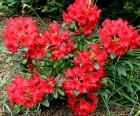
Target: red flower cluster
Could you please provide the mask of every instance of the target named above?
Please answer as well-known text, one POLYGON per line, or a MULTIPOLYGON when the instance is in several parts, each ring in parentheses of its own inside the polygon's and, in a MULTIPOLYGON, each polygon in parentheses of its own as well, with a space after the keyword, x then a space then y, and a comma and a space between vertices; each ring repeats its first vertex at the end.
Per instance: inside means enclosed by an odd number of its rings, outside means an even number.
POLYGON ((67 13, 65 12, 63 12, 63 18, 64 22, 68 23, 69 24, 73 23, 75 20, 75 22, 78 27, 78 28, 75 32, 75 34, 81 34, 79 33, 89 34, 91 33, 95 26, 96 25, 98 24, 98 20, 100 16, 100 11, 97 7, 97 6, 92 4, 91 1, 92 0, 86 0, 88 1, 82 0, 77 0, 67 8, 67 13))
POLYGON ((5 44, 8 49, 13 52, 17 52, 17 50, 19 46, 21 47, 30 46, 33 42, 34 36, 36 36, 38 32, 38 30, 34 22, 31 17, 25 18, 21 16, 22 17, 12 18, 11 18, 7 20, 5 28, 3 30, 3 36, 5 44))
MULTIPOLYGON (((67 80, 63 82, 63 88, 68 97, 69 98, 73 97, 72 98, 76 96, 76 99, 80 99, 80 96, 88 96, 89 91, 90 92, 94 92, 94 91, 99 89, 102 85, 100 82, 100 78, 104 75, 104 64, 108 57, 106 53, 98 44, 94 43, 93 43, 89 46, 91 47, 91 51, 86 51, 86 50, 79 52, 77 57, 74 60, 74 64, 76 65, 72 68, 69 68, 65 73, 65 78, 66 76, 67 80)), ((78 101, 78 105, 74 105, 75 103, 75 101, 73 105, 69 105, 72 107, 72 111, 77 114, 86 114, 91 113, 96 106, 96 104, 94 104, 98 101, 93 101, 93 103, 86 102, 86 100, 83 101, 79 102, 78 101), (82 104, 86 106, 85 107, 84 111, 80 110, 79 108, 80 108, 82 104)), ((68 99, 68 102, 70 102, 70 99, 68 99)))
POLYGON ((130 24, 129 26, 127 21, 124 21, 120 18, 116 20, 111 20, 107 19, 103 22, 102 26, 103 27, 99 29, 99 35, 103 45, 106 49, 108 53, 114 53, 119 56, 121 56, 125 54, 128 50, 129 48, 132 49, 136 48, 139 44, 140 46, 140 35, 139 35, 137 30, 134 30, 136 29, 132 26, 130 24))
POLYGON ((66 30, 64 31, 60 29, 60 25, 56 22, 54 22, 50 24, 48 28, 48 30, 44 30, 42 34, 42 36, 48 43, 48 47, 49 45, 48 50, 52 51, 51 52, 51 54, 50 58, 53 59, 60 59, 65 55, 66 55, 70 52, 71 52, 73 48, 74 42, 70 41, 70 34, 69 30, 66 30))
POLYGON ((82 116, 87 116, 87 114, 92 112, 96 110, 97 101, 98 101, 97 95, 92 93, 88 93, 85 97, 85 95, 77 96, 68 96, 68 103, 71 108, 72 108, 72 113, 73 111, 75 115, 82 116))
POLYGON ((86 66, 86 65, 89 66, 85 63, 90 63, 91 65, 93 61, 97 63, 102 66, 103 66, 105 62, 108 58, 108 56, 106 52, 101 46, 96 43, 91 43, 90 46, 91 50, 90 51, 86 50, 83 51, 78 53, 78 58, 77 56, 74 60, 75 65, 78 65, 81 61, 82 63, 82 64, 86 66))
POLYGON ((70 38, 70 34, 69 30, 66 30, 64 31, 60 29, 60 25, 56 22, 51 23, 48 28, 48 30, 44 30, 42 34, 38 35, 38 30, 34 22, 31 17, 27 18, 20 16, 22 17, 14 18, 10 18, 7 22, 5 27, 3 30, 3 36, 6 47, 12 52, 18 52, 18 48, 22 48, 24 47, 28 48, 28 50, 25 54, 26 57, 29 58, 33 59, 36 58, 40 59, 45 56, 46 56, 46 52, 45 50, 46 46, 49 46, 49 48, 48 48, 52 53, 50 57, 52 58, 50 59, 54 59, 58 58, 59 59, 71 52, 72 48, 73 48, 74 42, 70 41, 69 38, 70 38))
POLYGON ((54 85, 56 81, 55 81, 54 77, 52 77, 45 79, 46 80, 40 78, 37 73, 34 73, 33 78, 30 79, 26 79, 21 76, 16 76, 14 80, 7 86, 7 90, 9 101, 14 104, 19 104, 24 106, 28 108, 29 108, 36 105, 38 102, 42 101, 44 96, 45 96, 46 92, 48 94, 53 92, 54 88, 54 85))
POLYGON ((40 35, 36 35, 38 36, 34 37, 34 41, 28 48, 28 50, 25 54, 26 57, 29 58, 33 59, 36 58, 40 59, 46 56, 45 47, 46 49, 46 40, 42 37, 40 35))
POLYGON ((20 48, 27 47, 28 49, 26 56, 30 58, 38 58, 40 59, 46 55, 45 51, 46 41, 39 35, 38 34, 38 30, 35 24, 35 23, 31 17, 26 18, 21 16, 20 17, 14 18, 10 18, 6 23, 6 25, 4 29, 3 30, 3 35, 4 41, 6 46, 10 51, 15 53, 18 52, 18 48, 20 48))

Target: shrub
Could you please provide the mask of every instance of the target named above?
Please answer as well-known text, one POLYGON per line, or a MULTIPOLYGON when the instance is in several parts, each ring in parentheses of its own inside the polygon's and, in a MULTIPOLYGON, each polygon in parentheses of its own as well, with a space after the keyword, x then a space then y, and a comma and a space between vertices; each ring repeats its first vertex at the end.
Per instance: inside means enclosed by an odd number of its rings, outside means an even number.
POLYGON ((55 21, 50 24, 50 25, 40 32, 34 21, 31 17, 24 17, 22 16, 8 19, 4 28, 2 34, 6 48, 10 51, 13 56, 13 60, 16 67, 19 71, 11 83, 7 87, 7 92, 10 103, 28 108, 37 107, 44 104, 47 108, 52 99, 60 99, 63 95, 67 100, 68 104, 75 115, 84 116, 95 111, 98 103, 98 95, 102 96, 108 110, 107 101, 109 99, 108 95, 111 91, 115 92, 110 97, 117 93, 117 95, 126 97, 129 100, 136 105, 139 105, 135 101, 138 95, 139 88, 138 81, 135 81, 135 86, 130 84, 132 88, 129 92, 134 99, 129 98, 123 89, 120 93, 117 88, 118 84, 126 88, 128 83, 125 83, 125 79, 130 81, 132 77, 130 71, 137 71, 140 69, 132 67, 139 64, 139 49, 137 49, 140 44, 140 36, 138 30, 137 30, 125 20, 121 18, 114 20, 107 19, 103 22, 101 27, 97 28, 98 20, 100 17, 100 9, 90 1, 85 2, 84 0, 77 0, 66 9, 63 13, 63 19, 64 23, 61 25, 55 21), (109 92, 101 88, 105 85, 108 80, 108 87, 114 87, 109 92), (135 95, 131 94, 135 91, 135 95))

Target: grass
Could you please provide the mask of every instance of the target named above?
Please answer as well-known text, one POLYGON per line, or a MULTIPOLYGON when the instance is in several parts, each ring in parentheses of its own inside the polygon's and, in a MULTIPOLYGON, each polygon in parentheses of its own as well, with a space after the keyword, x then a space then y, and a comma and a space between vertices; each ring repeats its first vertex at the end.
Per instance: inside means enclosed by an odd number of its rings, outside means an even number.
POLYGON ((109 79, 106 84, 101 93, 102 98, 106 107, 107 111, 109 115, 110 116, 111 114, 109 110, 110 106, 113 105, 125 108, 129 110, 128 116, 132 116, 135 115, 140 108, 140 69, 140 48, 137 49, 133 51, 129 51, 123 58, 116 58, 116 62, 112 62, 108 63, 106 69, 107 75, 105 76, 109 77, 109 79), (121 65, 121 69, 119 69, 120 67, 121 65), (109 67, 111 68, 108 68, 109 67))

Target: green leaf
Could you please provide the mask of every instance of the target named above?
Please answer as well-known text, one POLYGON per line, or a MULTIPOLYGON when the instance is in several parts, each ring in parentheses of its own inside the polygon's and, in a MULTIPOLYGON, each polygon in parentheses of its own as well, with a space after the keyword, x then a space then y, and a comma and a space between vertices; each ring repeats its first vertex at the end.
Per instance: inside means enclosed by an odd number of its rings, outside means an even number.
POLYGON ((126 72, 126 68, 120 65, 116 67, 119 75, 127 76, 125 75, 127 75, 126 72))
POLYGON ((41 11, 42 13, 43 11, 43 13, 48 11, 48 7, 46 5, 41 11))
POLYGON ((94 62, 94 65, 95 69, 99 70, 100 69, 100 65, 96 62, 94 62))
POLYGON ((65 96, 65 93, 63 91, 63 89, 62 91, 59 87, 57 90, 60 95, 65 96))
POLYGON ((4 8, 3 7, 2 2, 0 2, 0 9, 4 8))
POLYGON ((4 53, 10 53, 3 44, 1 47, 0 45, 0 51, 4 53))
POLYGON ((104 78, 101 79, 101 80, 106 86, 108 82, 108 79, 105 79, 109 77, 106 77, 104 78))
POLYGON ((65 54, 64 59, 68 59, 73 57, 75 55, 71 54, 67 54, 69 55, 66 55, 65 54))
POLYGON ((8 5, 8 6, 12 6, 17 3, 17 1, 13 1, 9 4, 8 5))
POLYGON ((79 95, 79 91, 77 90, 75 90, 73 91, 76 96, 78 96, 79 95))
MULTIPOLYGON (((21 76, 22 74, 25 78, 29 79, 33 76, 31 74, 27 73, 21 72, 21 76)), ((20 75, 20 72, 19 73, 20 75)))
POLYGON ((56 60, 53 67, 56 68, 60 67, 63 63, 63 61, 61 60, 56 60))
POLYGON ((55 89, 53 95, 53 96, 56 100, 58 97, 57 89, 55 89))
POLYGON ((61 81, 57 81, 56 84, 57 86, 61 87, 62 86, 62 82, 61 81))
POLYGON ((27 59, 23 59, 25 60, 22 60, 22 64, 27 64, 27 59))
POLYGON ((129 61, 123 61, 130 66, 131 70, 133 70, 134 69, 132 63, 129 61))
POLYGON ((42 102, 42 106, 43 105, 47 107, 51 106, 50 105, 48 99, 46 99, 42 102))
POLYGON ((102 92, 103 97, 104 95, 105 100, 108 100, 109 95, 107 91, 110 91, 108 90, 104 90, 106 91, 102 92))
POLYGON ((112 60, 116 58, 116 54, 115 53, 111 53, 113 54, 110 54, 110 57, 112 60))

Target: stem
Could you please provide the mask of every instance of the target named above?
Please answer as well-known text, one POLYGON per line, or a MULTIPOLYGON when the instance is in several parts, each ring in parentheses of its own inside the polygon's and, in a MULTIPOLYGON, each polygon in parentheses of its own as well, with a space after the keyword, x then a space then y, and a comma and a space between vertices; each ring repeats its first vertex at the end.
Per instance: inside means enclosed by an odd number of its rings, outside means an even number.
POLYGON ((111 114, 109 110, 109 108, 106 102, 106 101, 102 95, 101 96, 102 98, 107 110, 109 116, 111 116, 111 114))
POLYGON ((24 12, 24 8, 28 7, 29 8, 33 11, 33 12, 40 20, 47 28, 47 25, 36 12, 32 7, 26 4, 24 4, 22 10, 23 14, 24 12))

